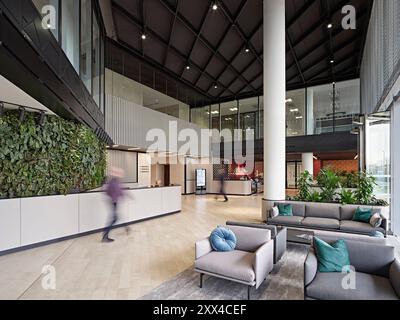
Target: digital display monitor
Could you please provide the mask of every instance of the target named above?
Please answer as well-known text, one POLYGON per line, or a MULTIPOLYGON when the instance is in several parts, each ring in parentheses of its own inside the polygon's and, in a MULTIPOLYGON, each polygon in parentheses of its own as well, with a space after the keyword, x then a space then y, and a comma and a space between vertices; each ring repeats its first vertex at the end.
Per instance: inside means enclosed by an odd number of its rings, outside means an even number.
POLYGON ((197 169, 196 172, 196 187, 206 187, 206 170, 204 169, 197 169))

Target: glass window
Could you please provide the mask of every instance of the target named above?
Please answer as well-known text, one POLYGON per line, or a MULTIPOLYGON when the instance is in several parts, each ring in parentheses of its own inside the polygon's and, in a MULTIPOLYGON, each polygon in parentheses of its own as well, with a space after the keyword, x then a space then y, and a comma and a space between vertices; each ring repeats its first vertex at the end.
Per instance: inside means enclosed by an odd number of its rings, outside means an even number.
POLYGON ((286 93, 286 136, 290 137, 293 136, 301 136, 305 134, 305 90, 303 89, 298 90, 290 91, 286 93))
POLYGON ((390 203, 391 185, 391 179, 390 134, 390 112, 377 114, 369 116, 366 122, 366 154, 365 158, 366 164, 366 169, 367 173, 375 177, 377 185, 375 186, 374 195, 379 199, 383 199, 390 203))
POLYGON ((336 83, 335 108, 335 131, 351 131, 352 127, 353 120, 356 116, 360 114, 360 83, 359 79, 347 81, 336 83))
POLYGON ((310 124, 309 134, 319 134, 333 132, 334 117, 333 108, 333 84, 314 87, 308 88, 307 93, 307 99, 308 101, 307 105, 308 119, 307 123, 310 124))
POLYGON ((259 99, 260 106, 259 121, 259 137, 262 138, 264 137, 264 105, 263 96, 260 96, 259 99))
POLYGON ((97 18, 93 13, 93 81, 93 97, 97 105, 100 106, 100 89, 101 72, 100 67, 101 63, 101 53, 100 36, 100 32, 99 25, 97 19, 97 18))
POLYGON ((59 35, 59 28, 58 23, 59 19, 58 15, 59 11, 59 0, 33 0, 33 2, 39 13, 42 17, 48 17, 49 19, 44 21, 44 23, 47 29, 50 29, 51 32, 57 41, 58 41, 59 35), (50 18, 51 16, 49 15, 52 10, 55 14, 54 20, 53 22, 50 18), (52 9, 50 10, 45 6, 52 6, 52 9))
POLYGON ((221 118, 221 131, 225 129, 229 129, 232 133, 232 138, 234 133, 234 129, 238 129, 238 105, 236 100, 231 102, 223 103, 220 106, 221 118))
POLYGON ((100 107, 102 112, 104 112, 105 104, 105 43, 103 38, 101 38, 101 59, 100 72, 101 76, 100 81, 100 107))
POLYGON ((81 69, 80 77, 91 94, 92 90, 92 45, 91 45, 92 19, 91 0, 82 0, 81 4, 81 59, 80 63, 81 69))
POLYGON ((62 17, 61 22, 62 24, 61 29, 62 33, 61 37, 62 43, 62 48, 66 55, 77 72, 79 73, 79 14, 79 5, 74 1, 62 1, 62 11, 61 9, 62 17))
POLYGON ((220 130, 220 122, 219 105, 217 104, 211 106, 211 128, 214 129, 220 130))
POLYGON ((210 109, 209 105, 204 107, 198 108, 192 108, 191 111, 191 122, 197 125, 201 128, 208 129, 210 126, 210 109))
POLYGON ((240 127, 242 131, 242 136, 244 140, 248 136, 249 138, 254 140, 257 136, 257 130, 258 126, 257 124, 258 116, 257 118, 258 110, 258 97, 246 99, 239 101, 240 119, 240 127), (252 134, 249 132, 252 131, 252 134))

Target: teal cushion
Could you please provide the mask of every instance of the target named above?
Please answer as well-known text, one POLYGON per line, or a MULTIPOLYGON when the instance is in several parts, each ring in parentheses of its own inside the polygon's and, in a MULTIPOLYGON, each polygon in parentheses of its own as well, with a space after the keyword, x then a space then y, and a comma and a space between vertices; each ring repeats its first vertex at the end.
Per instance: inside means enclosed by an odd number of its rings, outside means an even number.
POLYGON ((353 221, 364 222, 369 223, 371 218, 373 214, 372 209, 368 209, 362 208, 358 207, 360 208, 357 208, 355 213, 353 217, 353 221))
POLYGON ((293 208, 291 204, 278 204, 279 214, 281 216, 293 216, 293 208))
POLYGON ((350 263, 349 254, 345 240, 339 240, 333 244, 329 244, 322 240, 314 236, 314 248, 315 248, 318 261, 318 271, 321 272, 343 272, 341 271, 350 272, 350 263))
POLYGON ((235 249, 237 240, 235 235, 232 230, 229 229, 224 227, 219 226, 211 232, 210 241, 212 247, 215 251, 222 252, 227 252, 232 251, 235 249))

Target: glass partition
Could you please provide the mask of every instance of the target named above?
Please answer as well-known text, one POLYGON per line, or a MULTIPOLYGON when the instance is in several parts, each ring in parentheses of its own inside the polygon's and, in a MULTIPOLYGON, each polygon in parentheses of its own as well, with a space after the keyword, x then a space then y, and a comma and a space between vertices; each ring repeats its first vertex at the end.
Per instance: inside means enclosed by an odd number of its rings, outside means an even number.
POLYGON ((236 100, 234 101, 220 104, 221 120, 221 131, 225 129, 229 129, 232 133, 232 138, 234 133, 234 129, 238 129, 238 105, 236 100))
POLYGON ((59 37, 59 27, 58 23, 59 19, 59 0, 33 0, 33 3, 39 12, 39 14, 43 17, 49 14, 45 7, 51 5, 54 9, 54 11, 56 15, 55 17, 55 21, 49 21, 49 25, 48 26, 51 32, 57 41, 58 41, 59 37))
POLYGON ((219 104, 214 104, 216 105, 211 105, 211 129, 215 129, 220 130, 220 113, 219 104))
POLYGON ((91 0, 82 0, 81 3, 81 57, 80 62, 81 78, 89 92, 92 93, 92 47, 91 43, 92 27, 92 15, 91 0))
POLYGON ((254 139, 257 137, 258 129, 258 123, 257 125, 258 117, 258 97, 246 99, 239 101, 240 119, 240 129, 242 130, 242 134, 243 140, 246 139, 247 132, 252 130, 254 134, 249 135, 250 139, 254 139))
POLYGON ((100 106, 100 81, 101 75, 100 64, 101 58, 100 47, 101 49, 100 40, 100 34, 99 25, 96 16, 93 16, 93 97, 96 103, 100 106))
POLYGON ((73 66, 79 75, 79 61, 80 41, 79 28, 80 22, 79 15, 80 9, 78 4, 74 1, 62 1, 61 18, 61 45, 63 50, 73 66))
POLYGON ((366 168, 367 173, 370 174, 376 178, 377 186, 375 187, 374 194, 377 198, 390 202, 391 186, 391 170, 390 147, 390 112, 371 115, 367 118, 365 131, 366 137, 366 152, 365 156, 366 168))
POLYGON ((199 108, 195 108, 191 109, 191 122, 197 125, 201 128, 208 129, 210 128, 210 106, 204 106, 206 107, 199 108))
POLYGON ((286 99, 286 134, 288 137, 295 136, 301 136, 305 135, 305 123, 306 117, 305 102, 306 104, 305 97, 305 89, 296 90, 287 92, 286 99))
POLYGON ((335 125, 334 123, 335 132, 344 131, 351 131, 352 127, 353 119, 360 114, 360 83, 359 79, 355 79, 357 80, 353 80, 337 83, 335 86, 335 111, 334 109, 335 117, 334 116, 335 125))

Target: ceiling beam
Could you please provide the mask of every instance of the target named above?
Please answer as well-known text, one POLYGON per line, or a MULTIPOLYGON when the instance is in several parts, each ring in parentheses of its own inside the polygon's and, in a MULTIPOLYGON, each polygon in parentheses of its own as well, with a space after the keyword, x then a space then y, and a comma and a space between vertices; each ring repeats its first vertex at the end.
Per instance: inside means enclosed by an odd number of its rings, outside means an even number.
MULTIPOLYGON (((232 24, 229 24, 222 36, 217 44, 216 51, 218 52, 225 38, 233 26, 232 24)), ((242 2, 239 9, 237 15, 236 13, 235 21, 239 18, 247 2, 247 0, 242 0, 242 2)), ((214 57, 215 57, 215 54, 212 54, 205 65, 204 70, 206 70, 214 57)), ((202 72, 197 79, 196 78, 195 84, 196 86, 202 75, 202 72)), ((232 64, 233 60, 231 59, 226 66, 227 69, 229 67, 227 66, 232 64)), ((241 48, 237 51, 241 52, 242 48, 241 48)), ((210 90, 212 86, 212 83, 211 85, 208 90, 210 90)), ((215 79, 219 80, 218 77, 215 79)))
POLYGON ((169 54, 169 50, 171 45, 172 37, 174 30, 174 28, 176 23, 178 11, 179 10, 180 0, 177 0, 177 3, 173 20, 171 24, 170 32, 169 35, 168 44, 167 48, 165 52, 164 61, 163 65, 166 65, 169 54))
MULTIPOLYGON (((229 62, 231 65, 233 62, 238 56, 240 54, 243 52, 243 47, 240 47, 234 55, 229 62)), ((254 29, 249 38, 253 38, 254 36, 262 26, 263 24, 261 21, 254 29)), ((258 60, 255 58, 252 60, 243 68, 241 73, 242 73, 254 63, 254 62, 258 60)), ((216 78, 219 81, 221 77, 226 71, 228 68, 228 66, 225 66, 223 70, 220 72, 216 78)), ((227 86, 229 87, 236 79, 235 79, 227 86)))
POLYGON ((298 71, 299 74, 304 84, 306 83, 306 81, 303 74, 300 63, 299 62, 295 51, 293 48, 291 40, 287 31, 286 32, 286 37, 287 43, 289 47, 293 58, 297 67, 298 71))
MULTIPOLYGON (((212 5, 211 1, 209 1, 206 11, 202 18, 200 27, 198 31, 194 41, 189 52, 187 60, 190 61, 193 51, 199 39, 205 25, 210 9, 211 5, 212 5)), ((186 64, 183 68, 183 69, 181 72, 180 78, 182 78, 184 73, 186 69, 186 64)), ((177 14, 176 15, 177 17, 177 14)))
MULTIPOLYGON (((112 7, 116 10, 122 14, 134 24, 138 27, 140 28, 141 24, 141 22, 135 17, 118 4, 114 2, 113 1, 112 7)), ((166 47, 168 46, 168 43, 160 36, 153 30, 151 28, 147 27, 147 32, 150 36, 158 41, 166 47)), ((177 49, 174 46, 170 45, 170 50, 171 50, 183 60, 184 60, 185 62, 186 58, 183 53, 182 53, 177 49)), ((202 70, 200 66, 193 62, 191 62, 191 66, 196 70, 199 72, 203 71, 202 70)), ((211 75, 206 72, 203 74, 206 75, 210 80, 214 82, 216 81, 211 75)), ((234 92, 230 91, 230 89, 225 87, 222 83, 218 82, 216 82, 220 87, 224 88, 234 94, 234 92)), ((179 77, 179 75, 175 73, 177 77, 179 77)), ((131 47, 131 48, 135 50, 135 49, 131 47)), ((200 87, 199 90, 201 90, 200 87)))
MULTIPOLYGON (((212 54, 214 54, 220 58, 224 63, 224 64, 228 64, 228 62, 225 57, 220 54, 202 35, 199 35, 199 40, 210 50, 212 54)), ((178 13, 177 17, 194 36, 197 37, 197 32, 188 20, 178 13)), ((235 73, 237 77, 241 78, 243 81, 247 82, 247 80, 231 65, 228 67, 235 73)), ((171 12, 173 12, 173 10, 170 5, 166 0, 161 0, 159 1, 163 4, 165 8, 171 12)), ((214 81, 215 83, 215 78, 214 81)))

